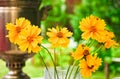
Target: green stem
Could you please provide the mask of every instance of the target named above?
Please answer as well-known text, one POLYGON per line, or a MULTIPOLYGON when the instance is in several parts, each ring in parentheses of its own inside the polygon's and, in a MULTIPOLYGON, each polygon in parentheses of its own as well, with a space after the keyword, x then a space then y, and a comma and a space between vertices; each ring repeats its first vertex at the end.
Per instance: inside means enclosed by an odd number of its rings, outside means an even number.
POLYGON ((74 75, 73 79, 75 79, 78 73, 79 69, 79 67, 77 67, 74 75))
MULTIPOLYGON (((55 66, 56 64, 56 59, 55 48, 54 50, 54 54, 55 66)), ((56 73, 54 73, 54 79, 56 79, 56 73)), ((54 70, 55 72, 55 68, 54 66, 54 70)))
POLYGON ((65 78, 66 79, 67 79, 67 77, 71 66, 70 64, 67 70, 67 72, 65 78))
POLYGON ((58 77, 56 66, 53 58, 51 54, 47 48, 42 45, 41 45, 45 50, 46 48, 46 50, 50 56, 51 59, 55 68, 56 76, 57 74, 57 79, 59 79, 59 75, 58 77))
POLYGON ((94 52, 97 53, 103 46, 102 45, 94 52))
POLYGON ((75 61, 72 67, 72 70, 70 66, 70 70, 71 69, 70 73, 68 77, 68 79, 70 79, 70 77, 76 64, 78 62, 76 61, 75 61))
MULTIPOLYGON (((92 40, 88 40, 87 44, 85 45, 89 46, 91 41, 92 40)), ((83 42, 84 42, 84 41, 83 40, 83 42)))
POLYGON ((89 47, 93 46, 95 41, 96 40, 92 40, 89 45, 89 47))
POLYGON ((62 51, 60 47, 60 67, 62 70, 62 51))
POLYGON ((39 53, 40 56, 44 64, 47 71, 50 78, 51 79, 52 79, 52 78, 49 71, 47 66, 41 54, 39 53))

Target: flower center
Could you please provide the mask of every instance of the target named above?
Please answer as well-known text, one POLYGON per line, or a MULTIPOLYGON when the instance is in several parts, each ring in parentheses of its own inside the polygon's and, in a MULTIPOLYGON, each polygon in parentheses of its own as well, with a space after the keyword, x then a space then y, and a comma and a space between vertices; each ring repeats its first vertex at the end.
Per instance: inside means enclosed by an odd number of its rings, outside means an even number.
POLYGON ((91 32, 95 33, 97 30, 95 27, 96 26, 91 26, 90 31, 91 32))
POLYGON ((16 28, 17 33, 20 33, 21 32, 21 28, 19 26, 17 27, 16 28))
POLYGON ((96 20, 99 20, 99 18, 96 18, 96 20))
POLYGON ((83 45, 82 43, 82 47, 85 47, 84 43, 83 45))
POLYGON ((57 37, 62 38, 63 37, 63 33, 62 32, 58 32, 57 35, 57 37))
POLYGON ((33 37, 29 37, 31 36, 27 37, 27 40, 30 44, 33 40, 33 37))
POLYGON ((89 55, 89 51, 88 50, 84 50, 84 53, 83 51, 84 56, 85 56, 89 55))
POLYGON ((93 65, 87 67, 90 69, 91 69, 95 66, 93 65))

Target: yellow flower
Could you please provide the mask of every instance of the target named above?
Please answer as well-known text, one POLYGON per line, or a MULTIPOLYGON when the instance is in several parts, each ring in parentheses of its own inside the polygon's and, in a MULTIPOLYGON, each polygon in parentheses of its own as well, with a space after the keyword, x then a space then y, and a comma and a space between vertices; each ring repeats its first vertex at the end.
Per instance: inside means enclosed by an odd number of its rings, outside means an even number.
POLYGON ((47 32, 47 34, 49 38, 48 40, 52 43, 52 47, 67 47, 68 43, 69 45, 70 40, 67 38, 72 36, 72 33, 67 30, 67 28, 63 27, 65 28, 58 28, 58 25, 56 28, 48 29, 50 32, 47 32))
POLYGON ((75 52, 72 53, 72 58, 73 56, 75 60, 78 60, 84 57, 86 58, 90 53, 89 54, 90 48, 82 44, 79 44, 75 52))
POLYGON ((108 41, 108 39, 111 39, 115 37, 114 33, 107 30, 105 30, 104 33, 103 37, 102 35, 101 38, 98 39, 98 42, 106 43, 104 42, 108 41))
POLYGON ((95 16, 91 15, 90 17, 86 17, 85 19, 82 19, 81 23, 80 21, 80 26, 78 27, 82 30, 80 31, 83 31, 82 38, 88 40, 90 38, 97 40, 101 39, 102 36, 104 36, 104 32, 106 32, 104 30, 106 25, 104 21, 105 20, 102 20, 95 16))
POLYGON ((113 46, 118 46, 118 43, 115 43, 117 42, 111 39, 108 39, 105 43, 105 45, 104 43, 105 48, 109 48, 113 46))
POLYGON ((90 77, 92 74, 94 72, 98 69, 101 64, 102 60, 101 62, 101 59, 96 57, 96 55, 92 56, 89 57, 92 59, 89 59, 89 58, 85 60, 86 59, 81 60, 79 65, 81 69, 80 72, 81 73, 83 77, 90 77))
POLYGON ((103 42, 105 47, 105 48, 109 48, 113 46, 117 46, 118 44, 117 45, 116 41, 112 40, 115 36, 114 33, 107 30, 105 30, 104 35, 103 37, 102 37, 97 41, 102 42, 103 42))
POLYGON ((114 33, 107 30, 106 31, 105 35, 107 39, 110 39, 115 37, 114 33))
POLYGON ((17 43, 18 44, 20 49, 22 50, 20 51, 24 51, 28 50, 28 53, 33 52, 38 53, 36 52, 40 51, 40 46, 37 44, 40 44, 42 41, 42 36, 40 36, 41 30, 41 29, 37 27, 39 26, 33 26, 35 25, 31 26, 28 26, 26 29, 22 30, 20 37, 17 43))
POLYGON ((84 77, 90 77, 92 74, 91 68, 93 67, 90 68, 85 60, 83 60, 85 59, 81 60, 79 65, 81 69, 80 70, 81 75, 84 77))
POLYGON ((102 61, 101 58, 97 57, 97 55, 92 55, 94 56, 91 55, 87 56, 87 60, 86 58, 88 66, 90 66, 94 65, 93 69, 92 70, 94 73, 95 71, 96 70, 97 70, 101 64, 102 61))
POLYGON ((16 19, 16 24, 15 25, 11 23, 8 23, 6 26, 7 31, 8 29, 8 33, 7 37, 9 38, 10 42, 11 42, 15 44, 16 44, 17 40, 18 42, 19 36, 20 34, 23 29, 30 25, 30 21, 24 18, 18 18, 20 19, 16 19))

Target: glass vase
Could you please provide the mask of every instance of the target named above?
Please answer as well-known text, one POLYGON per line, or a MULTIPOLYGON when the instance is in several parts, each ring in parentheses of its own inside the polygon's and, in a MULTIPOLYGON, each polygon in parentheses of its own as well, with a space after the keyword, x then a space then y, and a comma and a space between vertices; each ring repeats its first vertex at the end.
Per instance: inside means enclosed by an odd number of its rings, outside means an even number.
POLYGON ((76 75, 75 72, 76 74, 76 71, 77 67, 72 68, 74 67, 72 65, 69 69, 69 70, 68 72, 68 67, 64 68, 58 67, 56 67, 57 73, 56 73, 54 68, 48 68, 48 71, 45 67, 44 73, 44 77, 46 77, 43 79, 82 79, 80 74, 78 70, 76 75), (57 76, 58 74, 58 78, 57 76))

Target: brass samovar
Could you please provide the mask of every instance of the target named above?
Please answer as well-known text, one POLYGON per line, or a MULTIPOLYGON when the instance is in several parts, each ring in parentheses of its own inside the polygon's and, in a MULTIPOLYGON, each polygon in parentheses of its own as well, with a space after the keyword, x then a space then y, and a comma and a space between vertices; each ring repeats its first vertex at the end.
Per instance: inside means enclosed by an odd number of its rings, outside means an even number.
POLYGON ((16 51, 16 46, 10 43, 8 39, 7 37, 6 39, 6 36, 7 32, 5 27, 6 23, 12 22, 13 23, 15 22, 16 18, 22 17, 26 17, 25 18, 30 20, 32 24, 40 26, 40 23, 41 19, 45 12, 46 12, 52 8, 50 6, 46 6, 44 7, 43 5, 43 8, 39 9, 41 2, 41 0, 0 0, 0 58, 4 60, 6 63, 7 68, 8 66, 9 71, 7 75, 2 78, 3 79, 30 79, 30 77, 22 71, 22 69, 25 65, 25 61, 29 58, 33 56, 35 54, 22 53, 21 51, 17 50, 16 51))

